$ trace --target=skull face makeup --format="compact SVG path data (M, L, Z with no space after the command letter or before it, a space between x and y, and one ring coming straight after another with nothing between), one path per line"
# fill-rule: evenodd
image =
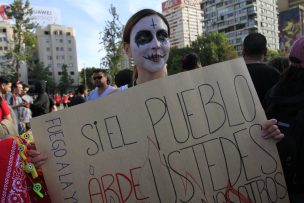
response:
M130 37L130 48L131 54L134 60L137 67L145 69L150 72L155 72L159 71L164 68L166 63L169 56L170 46L168 35L168 30L167 26L164 22L159 16L155 15L151 15L143 18L136 23L132 30Z

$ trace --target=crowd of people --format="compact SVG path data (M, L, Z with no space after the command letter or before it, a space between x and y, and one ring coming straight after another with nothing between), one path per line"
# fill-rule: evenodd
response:
M30 128L30 119L54 110L62 105L65 107L72 106L98 99L117 91L121 91L152 80L168 76L166 64L170 51L170 29L167 21L162 14L150 9L143 9L134 14L127 22L123 34L124 50L128 57L133 59L135 64L134 72L124 70L115 77L116 86L113 86L107 71L103 69L96 69L91 77L95 88L88 93L88 89L83 85L79 86L75 95L71 93L64 95L55 94L52 102L45 90L45 83L41 82L34 85L37 96L33 98L27 94L29 87L21 82L12 83L1 77L0 121L6 120L16 124L16 130L20 133ZM269 120L264 123L261 136L266 139L274 139L277 143L280 156L282 163L291 203L304 202L304 179L303 175L304 155L303 141L304 131L302 126L304 119L303 103L304 87L304 36L294 43L288 58L278 59L279 62L270 61L269 64L265 63L265 58L267 51L267 42L265 37L258 33L251 33L244 39L243 50L243 56L259 98L262 103ZM184 72L197 68L201 68L199 57L194 53L186 53L181 63ZM47 161L47 157L36 150L33 144L28 147L29 160L38 168ZM293 106L297 118L291 118L290 122L281 121L281 116L290 113L286 107L289 105Z

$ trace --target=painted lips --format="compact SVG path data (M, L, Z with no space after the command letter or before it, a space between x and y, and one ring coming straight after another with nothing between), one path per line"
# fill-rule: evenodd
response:
M155 62L159 62L160 60L161 59L165 57L165 55L151 54L153 55L148 56L144 56L145 59Z

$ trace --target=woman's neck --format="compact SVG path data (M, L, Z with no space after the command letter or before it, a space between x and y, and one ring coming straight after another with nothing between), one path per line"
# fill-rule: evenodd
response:
M150 72L142 68L137 68L138 74L138 78L136 79L136 83L139 84L143 83L156 79L162 78L167 76L167 70L165 66L164 69L163 67L160 71L154 72Z

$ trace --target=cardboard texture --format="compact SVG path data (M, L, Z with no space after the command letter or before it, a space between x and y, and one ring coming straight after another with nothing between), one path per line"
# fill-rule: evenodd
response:
M104 98L33 119L31 123L37 147L41 152L48 155L48 160L43 169L49 192L53 202L184 202L206 202L210 203L237 202L249 203L254 202L289 202L283 174L275 143L271 140L261 138L261 124L266 118L259 101L243 59L241 58L145 83L121 92L117 92Z

